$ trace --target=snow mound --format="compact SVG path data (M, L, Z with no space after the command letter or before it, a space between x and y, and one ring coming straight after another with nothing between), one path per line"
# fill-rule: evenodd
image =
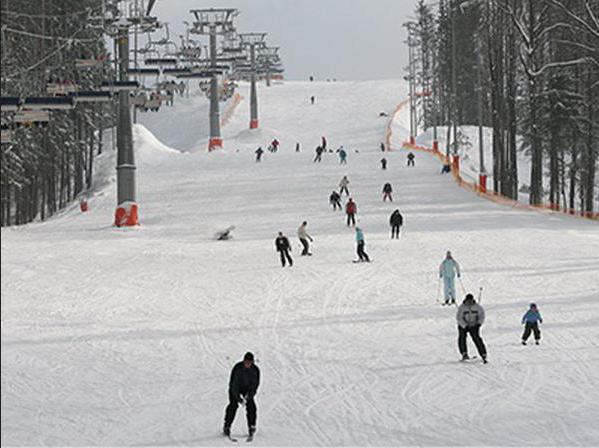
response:
M166 158L172 157L174 155L181 155L181 152L167 146L157 139L155 135L151 132L143 125L135 124L133 127L133 137L136 153L140 163L147 164L154 164L162 161Z

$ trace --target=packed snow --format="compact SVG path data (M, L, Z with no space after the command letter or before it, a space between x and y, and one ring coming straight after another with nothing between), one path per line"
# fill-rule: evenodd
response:
M248 349L254 353L263 378L257 395L258 431L253 444L285 446L484 445L599 446L599 224L576 217L515 209L489 202L457 186L450 175L441 175L437 158L417 151L415 168L406 167L406 150L380 153L389 119L378 114L392 112L408 93L402 80L367 82L292 82L259 88L260 130L249 131L249 91L242 85L243 100L223 132L226 148L207 154L207 100L198 92L169 108L142 116L134 131L141 226L117 229L111 225L116 203L114 173L99 181L86 214L74 207L47 222L1 229L1 445L231 446L221 434L230 370ZM478 296L480 286L487 319L481 331L489 352L489 364L459 362L455 308L440 306L438 266L449 249L462 267L464 288ZM354 232L328 204L328 196L346 173L372 263L355 264ZM538 303L543 318L541 346L520 346L521 318L531 302ZM294 267L282 269L273 242L279 230L292 239ZM322 135L333 150L342 145L349 151L348 165L340 165L336 153L326 153L321 164L311 162ZM392 147L400 148L407 135L408 110L402 108L393 121ZM300 257L296 229L304 219L314 240L312 257ZM399 207L405 223L399 240L390 240L389 214ZM275 136L282 148L255 164L253 152L259 144L265 149ZM236 437L247 433L244 410L240 408L232 430ZM234 224L233 240L215 242L213 234ZM392 182L394 203L381 202L384 182ZM379 161L384 155L390 163L382 172Z

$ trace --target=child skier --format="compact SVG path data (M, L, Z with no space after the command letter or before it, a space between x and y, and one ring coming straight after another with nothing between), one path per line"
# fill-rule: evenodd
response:
M541 337L541 333L538 324L543 322L541 315L535 303L531 303L529 309L524 315L522 319L522 324L525 324L525 328L524 332L522 336L522 345L526 345L526 342L532 331L534 334L535 344L538 345Z

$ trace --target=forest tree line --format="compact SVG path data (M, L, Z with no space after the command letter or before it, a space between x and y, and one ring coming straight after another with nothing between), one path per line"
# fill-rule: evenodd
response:
M431 96L422 96L421 126L429 128L436 124L450 126L479 125L478 94L481 88L482 124L493 130L492 162L493 191L517 200L520 184L529 184L529 202L533 205L547 204L553 208L577 210L590 214L597 209L597 182L599 119L599 0L440 0L434 4L419 0L416 10L416 19L412 24L418 58L416 82L419 90L430 92ZM521 152L525 153L531 164L530 178L523 179L516 160ZM452 136L448 129L448 146Z

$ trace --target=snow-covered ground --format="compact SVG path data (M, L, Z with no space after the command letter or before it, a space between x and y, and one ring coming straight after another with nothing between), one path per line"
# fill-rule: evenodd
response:
M241 86L245 99L224 131L226 150L206 154L206 100L198 96L159 113L135 128L141 227L130 229L112 228L116 189L112 183L90 200L91 211L82 215L74 208L47 222L1 230L1 445L231 445L220 436L230 368L248 350L254 351L263 376L259 392L257 445L436 445L599 445L599 226L595 221L517 210L488 202L457 186L451 177L439 175L439 161L430 155L417 153L416 168L405 167L405 150L386 154L389 169L381 171L379 163L387 120L377 114L391 111L407 94L402 81L318 83L290 82L259 90L261 130L248 132L248 86ZM488 318L481 332L489 348L489 365L458 363L455 309L438 305L437 267L448 248L462 265L464 286L475 293L481 285ZM354 264L354 234L328 205L328 196L343 174L348 175L373 264ZM520 318L531 301L538 303L545 321L541 346L520 346ZM312 164L313 150L324 134L333 148L343 144L349 150L348 166L339 166L336 154L327 154L321 164ZM282 270L274 250L274 238L280 229L292 238L296 265ZM303 219L315 240L312 257L300 258L295 231ZM406 221L401 240L390 241L387 220L395 207L400 207ZM255 164L253 151L259 143L265 147L274 135L282 142L279 154L266 153L263 163ZM394 147L406 138L407 110L402 110L393 127ZM233 241L214 242L213 233L235 224ZM395 204L381 202L382 184L393 183ZM240 408L232 433L245 433L245 418ZM309 96L316 95L317 105L309 105ZM297 140L303 152L293 152Z

